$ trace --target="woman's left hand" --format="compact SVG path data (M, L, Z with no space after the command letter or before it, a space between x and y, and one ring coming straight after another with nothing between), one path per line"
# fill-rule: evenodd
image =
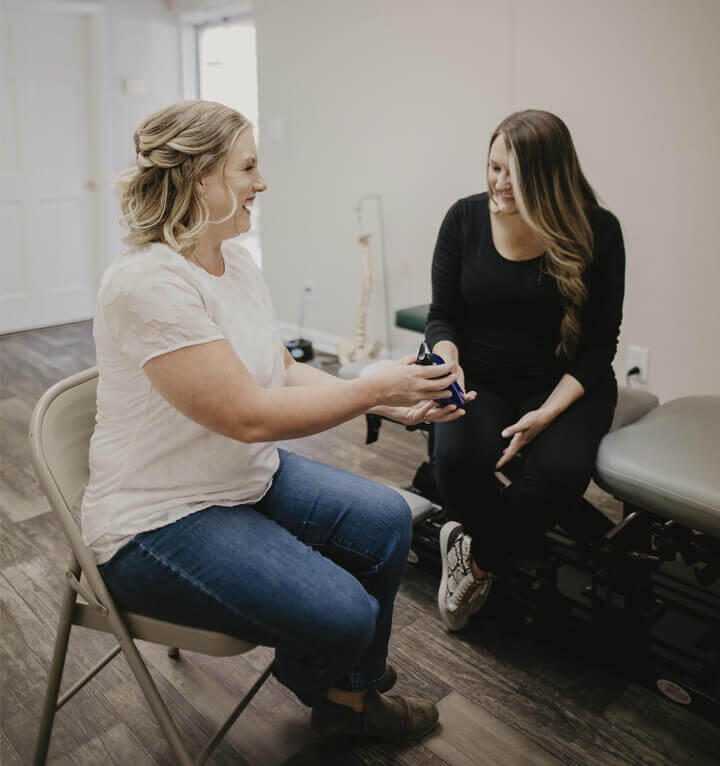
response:
M458 409L455 405L438 406L434 400L419 403L412 407L391 407L385 408L383 414L407 426L417 425L423 422L433 423L455 421L466 414L463 408ZM476 398L476 392L472 391L465 394L465 402L470 402Z
M508 438L512 437L510 442L504 450L495 467L497 471L512 460L519 451L528 444L551 423L554 418L546 411L539 409L528 412L514 424L504 429L501 433L502 438Z

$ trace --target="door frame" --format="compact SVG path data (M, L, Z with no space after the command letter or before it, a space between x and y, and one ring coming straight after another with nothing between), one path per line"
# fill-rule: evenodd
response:
M103 50L107 50L106 41L106 19L105 8L100 0L88 0L81 2L70 0L3 0L3 10L29 15L42 13L49 14L86 16L88 20L89 46L88 73L89 96L88 111L89 117L88 134L89 138L88 155L88 165L89 179L95 183L94 208L90 210L95 222L90 243L92 250L92 271L90 275L96 291L106 264L104 254L108 252L109 220L113 203L110 160L111 152L109 130L109 103L105 86L107 66ZM65 324L61 321L55 324Z
M210 8L177 12L180 40L182 87L183 99L192 100L199 98L199 69L198 28L207 25L216 25L225 21L254 19L254 6L252 0L229 0Z

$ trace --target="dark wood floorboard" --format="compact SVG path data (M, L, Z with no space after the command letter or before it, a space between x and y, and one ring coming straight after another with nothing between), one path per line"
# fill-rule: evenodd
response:
M19 754L3 730L0 730L0 762L5 766L22 766L23 762Z
M556 764L718 764L720 729L646 689L589 662L581 662L560 650L477 619L461 636L446 633L436 614L436 577L409 566L397 598L389 659L399 671L398 693L431 699L441 707L441 728L421 743L402 747L376 742L339 751L318 750L309 729L309 711L284 687L271 678L218 749L210 763L291 766L404 764L408 766ZM90 322L0 337L0 639L0 759L5 765L30 764L61 600L68 549L31 468L27 429L32 406L53 382L95 364ZM125 660L118 657L56 715L49 762L63 764L173 764L173 758ZM273 656L264 646L232 660L183 652L179 661L168 659L164 648L141 643L139 647L193 754L200 750L227 712ZM426 450L424 436L385 423L379 443L365 447L362 417L326 433L282 445L303 455L399 486L408 485ZM63 689L113 645L112 637L75 628L71 636ZM588 496L612 518L619 514L618 504L594 486ZM334 359L326 357L326 369L335 370Z
M500 763L512 764L516 766L559 766L562 762L513 728L458 692L453 691L438 702L441 722L452 721L452 726L441 723L440 728L425 740L425 745L448 762L461 766L494 766Z

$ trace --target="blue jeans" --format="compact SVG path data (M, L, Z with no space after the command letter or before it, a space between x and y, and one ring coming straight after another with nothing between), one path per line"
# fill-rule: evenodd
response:
M280 464L267 495L255 505L215 506L194 513L172 524L137 535L99 568L119 606L127 610L181 624L214 630L276 649L276 676L308 706L317 705L330 685L356 692L377 685L384 676L394 601L404 569L412 534L412 517L406 502L393 489L280 449Z

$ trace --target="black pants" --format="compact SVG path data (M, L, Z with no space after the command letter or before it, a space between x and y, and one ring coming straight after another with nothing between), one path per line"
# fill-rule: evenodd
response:
M528 559L540 551L544 534L560 520L562 515L578 505L592 475L599 442L610 427L617 398L617 385L614 377L608 376L562 413L522 451L522 474L503 490L494 475L494 467L508 441L501 436L501 431L514 423L524 414L539 407L547 398L552 388L534 393L509 393L509 387L502 393L467 384L467 389L477 391L477 399L468 405L466 416L456 421L435 425L434 457L439 489L453 517L461 521L472 538L472 556L479 567L487 572L502 569L507 557Z

